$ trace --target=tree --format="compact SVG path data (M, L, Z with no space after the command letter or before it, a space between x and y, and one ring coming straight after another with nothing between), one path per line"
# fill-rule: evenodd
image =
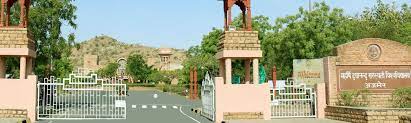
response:
M187 54L187 58L183 63L183 68L181 71L182 76L178 78L180 79L180 81L184 83L188 83L189 81L190 73L190 69L196 67L198 71L197 70L198 76L200 82L203 77L207 70L208 71L213 75L217 75L218 71L218 63L214 56L217 53L218 49L218 44L219 40L223 33L222 29L213 28L212 31L205 35L203 37L201 45L197 46L190 47Z
M400 42L406 44L411 45L411 9L406 3L400 8L394 4L396 3L386 4L382 2L384 1L378 0L376 5L371 8L366 8L359 17L356 18L357 23L356 27L361 28L358 38L381 38L388 39Z
M133 77L133 79L140 80L140 81L144 81L148 80L148 78L150 74L152 71L152 66L148 66L145 61L143 57L139 54L133 54L129 56L127 60L126 71L129 75Z
M115 63L111 63L107 64L104 68L99 69L97 72L100 76L108 78L115 77L117 74L117 69L119 68L119 64Z
M321 3L315 3L313 10L309 11L305 10L301 7L297 14L288 16L283 18L277 18L273 33L269 32L262 40L263 58L262 63L268 66L272 66L276 65L278 70L277 77L284 79L291 76L292 68L292 59L304 59L321 58L332 54L332 51L334 47L352 40L356 36L352 33L354 28L350 17L342 15L344 10L337 8L332 9L323 2Z
M63 37L61 33L61 29L63 25L67 25L75 29L78 26L73 22L77 18L75 14L76 6L72 2L75 0L36 0L32 2L32 6L30 10L29 18L29 28L34 36L36 42L37 50L37 54L35 71L37 75L41 76L56 75L56 74L63 75L67 75L72 67L69 62L68 58L71 53L71 49L74 43L74 34L69 34L67 38ZM50 71L50 73L46 73L43 71ZM60 71L64 69L65 71ZM67 65L60 65L65 64Z

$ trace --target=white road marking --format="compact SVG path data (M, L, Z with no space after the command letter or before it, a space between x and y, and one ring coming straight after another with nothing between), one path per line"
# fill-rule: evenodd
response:
M142 105L143 110L144 109L147 108L147 105Z
M155 105L153 105L152 108L155 109L158 107Z
M182 114L193 120L198 123L201 123L199 121L191 117L184 113L181 109L181 106L179 109Z
M132 105L132 108L136 108L136 105Z
M174 110L175 109L179 108L177 106L173 106Z
M164 105L163 104L162 108L165 109L168 107Z

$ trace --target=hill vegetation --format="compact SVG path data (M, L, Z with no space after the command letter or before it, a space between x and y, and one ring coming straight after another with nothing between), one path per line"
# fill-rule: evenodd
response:
M128 44L117 40L111 37L105 35L97 36L93 38L78 44L71 49L72 53L70 57L72 63L75 68L87 68L87 66L83 66L83 60L84 55L97 55L99 60L99 68L103 67L110 63L116 62L119 58L123 58L127 59L129 55L135 53L140 54L144 58L148 65L152 65L155 69L156 68L160 67L160 58L158 54L158 48L151 47L138 44ZM181 64L185 57L185 51L180 49L173 49L173 54L170 59L171 64Z

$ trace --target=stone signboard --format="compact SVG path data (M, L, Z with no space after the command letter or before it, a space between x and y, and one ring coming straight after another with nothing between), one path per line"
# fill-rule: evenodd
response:
M363 39L352 41L335 47L331 56L323 58L324 62L324 82L326 86L327 96L327 104L332 105L338 105L341 92L353 90L361 90L365 89L370 91L367 101L369 107L388 107L392 106L391 96L393 91L399 88L411 87L411 47L402 43L385 39L373 38L366 38Z
M324 82L323 63L323 59L294 59L293 62L293 77L296 81L298 83L305 83L308 85L314 85L317 83L322 83Z
M366 89L373 93L391 93L393 89L409 86L411 86L411 66L338 66L337 69L338 80L337 86L340 91L348 90L361 89Z

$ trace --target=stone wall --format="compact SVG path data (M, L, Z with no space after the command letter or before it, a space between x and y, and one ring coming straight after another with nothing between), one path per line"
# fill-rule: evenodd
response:
M362 39L350 42L336 47L337 65L411 65L411 55L409 55L411 52L411 48L408 46L395 41L388 40L384 39L372 38L365 38L367 39ZM381 49L381 56L376 60L369 59L368 54L367 47L372 44L377 44Z
M393 105L391 99L392 101L391 95L383 94L372 94L374 95L369 95L368 98L369 98L367 102L367 103L369 106L370 107L392 107Z
M373 123L377 122L382 123L396 123L400 122L400 116L404 115L408 115L411 114L411 110L410 108L406 109L392 108L364 108L348 107L332 106L328 106L325 110L325 114L327 119L337 120L355 123Z
M334 54L336 56L330 56L323 58L324 62L324 81L326 84L326 97L327 105L336 106L338 102L338 98L339 94L344 88L339 87L340 85L339 81L340 77L338 73L339 68L350 66L356 66L351 69L356 69L355 67L361 66L365 66L374 67L374 69L383 69L390 68L395 69L401 66L411 66L411 48L408 46L395 41L388 40L384 39L372 38L367 38L350 42L336 47ZM368 101L368 105L371 107L391 107L392 103L390 102L391 96L391 92L386 93L372 93ZM370 58L369 46L375 44L379 45L380 50L379 54L380 56L376 59ZM393 87L389 88L386 88L386 90L394 88ZM365 87L357 87L361 88L365 89ZM387 87L390 86L388 82Z
M229 120L228 117L231 121L234 118L244 118L244 117L249 119L253 118L257 118L267 120L271 119L270 98L269 94L270 90L268 83L260 84L224 84L224 81L222 77L215 77L215 122L218 123ZM249 113L257 113L259 114L246 114ZM245 114L238 112L246 112ZM240 95L242 96L235 96Z
M0 109L0 118L27 118L27 110L19 109Z
M399 117L400 121L399 123L411 123L411 115L404 115Z
M30 32L26 29L28 28L0 28L0 48L28 48L32 50L36 49L35 48L35 43Z
M260 50L260 42L258 38L258 32L256 31L225 31L224 36L223 34L221 38L220 36L220 42L218 43L218 47L219 51L226 50Z
M27 79L1 79L0 82L0 109L25 109L27 113L25 113L27 116L31 121L35 121L36 119L36 100L37 76L31 75L29 75Z
M262 112L224 112L224 120L243 120L260 119L264 119L264 116Z

